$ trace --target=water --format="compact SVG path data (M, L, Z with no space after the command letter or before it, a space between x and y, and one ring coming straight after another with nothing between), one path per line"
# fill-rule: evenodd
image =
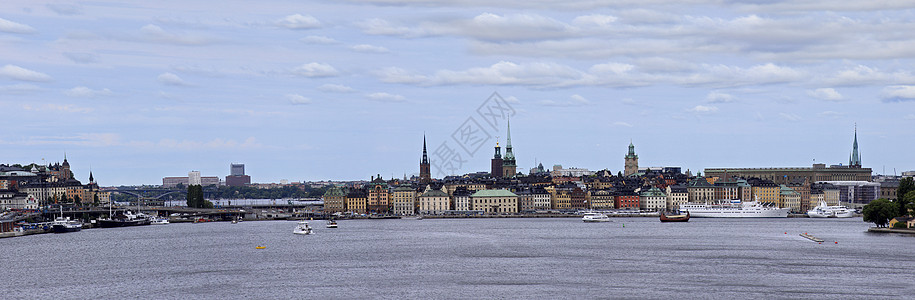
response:
M38 235L0 240L4 271L0 277L0 291L5 299L125 299L151 298L156 299L277 298L281 299L342 298L664 298L906 298L915 293L915 250L915 236L865 233L869 224L853 219L693 219L686 223L660 223L654 218L614 218L612 223L587 223L570 219L342 220L338 229L325 229L323 221L312 221L317 233L309 236L292 235L293 221L182 224L108 229L90 229L75 233ZM820 245L797 236L803 231L827 241Z

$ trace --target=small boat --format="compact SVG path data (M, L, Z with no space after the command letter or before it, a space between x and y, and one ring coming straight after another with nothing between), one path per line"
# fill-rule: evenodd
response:
M338 228L338 226L335 220L329 220L328 222L327 220L326 228Z
M76 220L72 220L68 217L64 218L65 217L57 217L53 223L52 221L52 226L53 232L58 233L74 232L82 230L82 222Z
M150 220L150 224L153 225L165 225L170 223L168 219L169 218L157 217L151 217Z
M661 212L659 216L661 222L688 222L690 217L690 215L688 210L686 214L672 215L668 215L664 212Z
M807 211L808 217L813 218L849 218L854 216L854 211L849 209L845 206L829 206L825 201L821 201L818 206L817 206L812 209Z
M296 227L293 232L295 234L308 235L313 234L312 229L306 221L300 221Z
M610 222L610 220L608 216L602 213L592 212L588 212L583 215L582 220L584 222Z

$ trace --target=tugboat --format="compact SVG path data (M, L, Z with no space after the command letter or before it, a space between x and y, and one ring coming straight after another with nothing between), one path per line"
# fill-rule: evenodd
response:
M684 214L674 215L668 215L664 212L661 212L659 217L661 222L688 222L689 220L690 215L688 211L687 212L684 216Z

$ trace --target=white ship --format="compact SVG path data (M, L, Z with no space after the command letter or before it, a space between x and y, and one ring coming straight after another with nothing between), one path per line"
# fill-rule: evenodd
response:
M813 218L849 218L854 216L854 211L849 209L845 206L828 206L825 201L821 201L818 206L815 207L807 212L808 217Z
M583 215L582 221L585 222L610 222L610 220L608 216L602 213L592 212L588 212Z
M681 212L688 212L693 218L787 218L789 208L780 208L770 205L764 205L756 201L742 202L739 200L732 200L728 202L722 202L715 204L687 203L680 206Z

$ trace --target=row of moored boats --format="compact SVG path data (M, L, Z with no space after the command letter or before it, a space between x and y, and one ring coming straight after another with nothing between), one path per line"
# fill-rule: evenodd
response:
M786 218L789 212L789 208L780 208L770 203L763 203L756 201L743 202L739 200L726 201L712 204L706 203L688 203L680 206L680 214L674 215L670 215L662 212L659 216L662 222L686 222L690 217L709 218ZM807 215L812 218L849 218L855 216L855 211L850 209L845 206L829 206L822 200L819 205L808 211ZM582 220L585 222L608 222L611 220L605 214L596 212L589 212L584 214Z

